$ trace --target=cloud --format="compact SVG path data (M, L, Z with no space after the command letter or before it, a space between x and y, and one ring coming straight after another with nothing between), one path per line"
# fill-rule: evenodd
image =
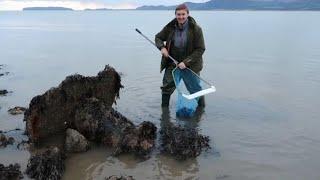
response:
M134 3L121 2L117 3L109 3L98 1L100 2L90 1L71 1L59 0L55 1L45 0L28 0L23 1L15 0L2 0L4 1L0 1L0 10L21 10L26 7L50 7L48 6L55 7L64 7L71 8L75 10L82 10L88 8L92 9L99 8L120 9L133 9L137 7L138 6Z

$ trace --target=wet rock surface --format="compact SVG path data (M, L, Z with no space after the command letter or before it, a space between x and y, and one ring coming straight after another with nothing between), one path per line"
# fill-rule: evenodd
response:
M65 148L67 152L84 152L88 150L89 148L89 143L85 137L77 131L72 129L67 129L66 133L66 137Z
M0 180L15 180L22 179L23 177L22 172L20 170L20 165L18 164L10 164L9 166L5 166L2 164L0 164Z
M12 137L8 137L4 134L0 133L0 148L4 148L9 145L13 145L15 141L16 140Z
M106 177L105 180L136 180L131 176L119 176L111 175L113 176Z
M21 107L17 106L13 108L10 108L8 111L8 114L9 112L12 116L13 115L23 114L26 110L26 108L25 107Z
M62 178L63 173L65 169L64 161L65 157L63 152L57 147L51 147L44 151L31 156L31 158L30 158L27 166L26 173L30 178L33 178L37 180L58 180Z
M161 152L167 154L171 155L175 158L179 160L184 160L189 158L193 158L199 156L203 150L207 150L210 149L209 141L209 137L199 134L198 129L194 128L187 128L180 126L169 126L161 129L160 133L162 142L161 145Z

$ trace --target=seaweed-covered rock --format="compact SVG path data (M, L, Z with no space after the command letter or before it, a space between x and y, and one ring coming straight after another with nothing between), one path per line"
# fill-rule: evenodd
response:
M25 113L24 121L26 121L26 131L29 137L32 142L38 142L54 134L60 133L64 133L69 124L72 127L75 120L75 114L77 107L84 101L89 98L96 98L103 102L105 106L110 107L115 102L115 98L119 96L119 89L122 87L119 74L111 67L107 65L103 71L99 72L97 76L87 77L79 75L72 75L67 77L57 88L53 88L41 95L34 97L31 101L28 109Z
M20 170L20 165L18 164L13 164L15 165L10 164L9 166L5 166L2 164L0 164L0 180L15 180L22 179L23 177L23 176Z
M142 156L146 156L152 149L155 145L156 131L157 129L153 123L144 121L146 122L141 123L137 128L131 128L129 127L125 129L116 146L116 149L114 153L116 155L126 152L132 152L135 154Z
M23 114L26 110L26 108L17 106L13 108L10 108L8 111L8 114L9 112L12 116L13 115Z
M209 138L210 137L199 134L198 130L194 128L185 128L181 126L168 126L168 127L161 129L160 133L161 135L162 145L161 143L162 148L162 150L161 148L162 153L169 154L173 156L177 159L179 160L183 160L188 158L197 157L204 150L206 150L210 148L209 142Z
M30 158L27 166L26 173L30 178L33 178L37 180L58 180L62 178L63 173L65 169L64 160L65 159L64 154L59 148L55 147L51 148L49 148L43 152L42 153L38 153L34 155Z
M6 147L8 145L12 145L15 141L16 140L12 137L7 137L6 135L2 134L0 134L0 147Z
M113 176L106 177L105 180L133 180L135 179L131 176L119 176L111 175Z
M151 151L154 146L154 142L156 135L156 128L151 122L145 122L140 125L136 126L128 119L111 107L119 95L119 90L122 86L120 82L121 80L119 74L109 66L105 66L107 67L96 76L92 77L86 77L79 75L68 76L57 88L53 88L42 95L34 97L31 102L29 107L25 113L26 129L28 135L31 141L37 144L42 142L52 135L60 134L64 135L67 128L74 129L84 136L86 139L107 145L116 149L115 154L119 154L123 152L132 152L139 155L144 155Z
M72 129L67 129L66 133L66 137L65 148L67 152L84 152L88 150L89 148L89 143L85 137L77 131Z

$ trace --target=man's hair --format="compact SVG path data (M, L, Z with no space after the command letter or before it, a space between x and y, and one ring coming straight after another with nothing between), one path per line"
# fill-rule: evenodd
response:
M189 15L189 9L186 4L183 3L183 4L178 5L175 10L175 15L177 11L180 10L186 10Z

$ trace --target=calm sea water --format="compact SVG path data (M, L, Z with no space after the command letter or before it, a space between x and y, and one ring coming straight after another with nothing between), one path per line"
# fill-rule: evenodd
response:
M138 179L230 179L234 180L279 179L284 180L301 179L316 180L320 179L320 121L320 98L318 94L320 90L320 12L293 12L217 11L213 12L205 11L191 14L203 28L207 48L204 57L205 64L202 76L216 85L217 92L206 97L207 105L205 112L200 116L197 125L203 134L210 136L213 149L197 158L183 162L176 161L172 158L160 155L156 149L149 160L142 161L128 155L113 158L105 148L95 148L86 153L73 155L68 160L64 179L102 179L106 176L124 174L131 175ZM5 64L2 72L9 71L9 76L0 77L0 88L14 91L7 96L0 98L0 130L8 130L16 128L24 128L23 116L11 116L6 113L7 109L14 106L27 106L32 98L59 84L68 75L76 73L87 75L96 75L106 64L110 64L122 73L122 84L126 87L121 90L121 98L115 108L136 123L146 120L154 122L159 128L162 117L169 115L163 114L160 107L160 88L162 76L159 72L160 55L158 51L133 30L138 28L151 38L174 16L172 11L100 11L96 12L31 11L27 12L0 12L0 64ZM18 162L25 168L29 153L9 148L0 150L0 162L4 164ZM170 120L174 123L181 123L174 115L174 99L171 99Z

